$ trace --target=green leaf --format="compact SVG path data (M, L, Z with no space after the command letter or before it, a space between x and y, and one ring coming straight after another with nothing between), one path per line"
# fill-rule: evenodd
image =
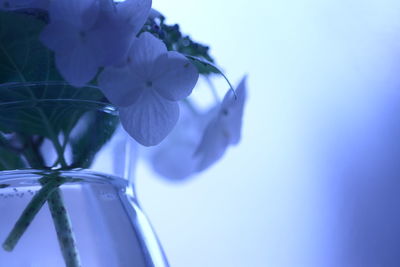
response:
M2 103L0 106L0 131L7 133L17 133L25 135L38 135L52 139L61 132L68 133L74 126L82 115L90 108L89 101L100 101L104 96L99 90L93 87L77 88L66 85L46 83L45 84L29 85L11 85L7 86L3 85L0 89L0 99Z
M21 169L25 167L25 166L20 155L16 153L2 147L0 147L0 156L1 154L0 161L0 170L8 170Z
M45 26L44 22L32 16L10 12L0 12L0 83L13 82L24 82L43 81L56 80L63 81L56 68L54 62L54 54L49 50L40 42L39 37L40 33Z
M229 86L232 91L235 95L236 97L236 92L234 88L229 80L223 72L214 64L202 58L197 57L189 55L185 55L187 58L191 60L194 65L198 68L202 67L205 68L209 68L210 70L210 71L218 73L223 76L224 80L225 79Z
M0 11L0 85L0 133L16 133L20 136L28 139L34 136L40 136L48 138L53 141L57 139L60 133L64 133L66 143L69 143L68 136L80 120L85 118L89 111L93 109L97 101L104 101L104 96L96 87L74 88L69 86L59 74L55 65L54 54L40 42L39 36L45 25L43 21L32 16L21 14ZM110 139L118 124L118 118L102 112L96 112L96 116L89 116L87 131L78 136L71 137L74 162L83 163L76 167L89 166L97 153L106 142ZM0 146L0 160L9 161L18 167L19 162L13 162L16 158L4 148ZM5 165L0 161L0 169Z
M20 152L12 147L9 143L9 141L5 136L0 133L0 156L1 154L0 161L0 170L10 170L26 168Z
M172 25L167 25L165 22L165 17L160 14L159 16L151 18L149 17L144 26L141 32L149 32L151 33L164 42L168 50L177 51L181 53L200 58L207 60L209 62L214 62L214 60L210 54L209 50L209 46L200 43L195 41L189 36L182 33L178 24ZM197 66L199 73L206 76L215 73L220 73L217 69L208 67L200 64L194 64Z

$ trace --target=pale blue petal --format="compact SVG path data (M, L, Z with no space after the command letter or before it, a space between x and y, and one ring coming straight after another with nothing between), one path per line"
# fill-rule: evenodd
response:
M31 4L29 4L29 7L34 8L42 9L44 10L48 10L51 0L33 0Z
M153 170L162 177L174 181L181 181L187 179L195 173L199 162L199 158L194 156L195 151L201 140L203 131L205 124L205 116L201 114L196 114L184 104L180 104L180 117L178 123L169 136L158 145L148 151L148 159Z
M151 7L151 0L127 0L114 6L111 1L101 1L101 11L93 28L92 26L93 38L91 44L93 48L99 56L99 63L103 66L108 66L117 64L127 57L128 51L136 35L141 29L145 22Z
M158 57L162 56L166 56L167 50L166 46L162 41L158 39L148 32L143 32L139 37L135 39L130 49L128 57L131 66L134 72L135 72L142 76L144 79L153 78L153 70L157 67L155 64Z
M77 28L73 25L62 22L56 21L47 25L43 30L40 35L40 39L45 46L54 51L62 53L68 53L72 47L76 46L79 41L78 36Z
M186 179L195 173L198 163L197 159L193 155L196 144L191 143L191 140L184 140L186 139L178 141L180 142L169 147L163 147L158 149L157 153L154 153L151 158L151 164L154 171L161 176L167 179L174 181L182 180Z
M56 21L46 26L40 36L41 41L48 47L55 52L56 64L57 67L62 76L70 83L75 86L82 86L94 78L100 66L97 53L89 43L83 40L74 26L63 22Z
M244 106L246 99L247 92L246 81L246 76L241 81L236 90L236 96L230 91L226 94L222 103L220 112L219 116L221 117L220 121L224 130L229 137L229 144L235 145L239 143L241 136L242 121L243 117Z
M79 14L80 14L78 18L80 19L81 23L81 30L83 30L86 32L90 31L94 26L97 21L101 20L100 16L100 12L99 1L95 0L85 0L88 1L87 6L84 6L82 10Z
M149 15L152 3L152 0L125 0L117 5L117 10L119 15L124 21L128 21L131 31L132 35L135 35L141 30Z
M51 1L49 9L50 18L51 22L56 21L64 21L70 24L74 25L79 28L83 28L88 29L94 23L97 18L93 15L97 13L97 0L71 0L65 1L61 0ZM84 17L85 12L89 12L90 16L86 14ZM87 20L88 18L92 18L88 21Z
M131 73L129 68L127 66L119 68L113 67L106 68L100 75L98 79L99 86L102 91L111 103L115 105L123 107L131 105L135 103L140 97L144 89L142 83L135 78L137 76L133 73Z
M179 107L178 103L169 101L160 96L154 90L148 90L144 93L143 93L136 103L128 107L124 107L120 109L120 115L121 123L126 131L139 143L145 146L153 146L159 144L171 131L177 122L179 115Z
M210 121L205 130L203 136L199 145L198 146L194 155L199 159L199 163L196 170L199 172L205 170L221 158L224 154L229 144L229 139L226 133L222 127L221 123L218 116Z
M14 10L26 8L39 8L37 1L38 0L0 0L0 10Z
M177 101L185 98L190 95L197 82L199 75L197 68L184 56L177 52L168 52L167 57L159 57L156 63L154 73L155 77L153 81L154 86L161 95L166 98L173 101Z
M100 14L99 19L89 33L87 41L90 44L98 59L99 65L104 66L109 66L117 64L124 60L127 56L128 51L131 45L134 35L131 30L126 21L123 21L115 15L110 17L109 15Z
M98 69L97 61L95 60L95 56L92 55L90 49L82 46L74 46L76 47L71 47L69 53L56 53L56 65L59 71L64 78L72 85L78 87L84 86L88 82L92 80L96 74Z

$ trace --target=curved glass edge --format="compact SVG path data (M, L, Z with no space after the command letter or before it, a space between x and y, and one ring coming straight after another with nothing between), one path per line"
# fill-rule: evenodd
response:
M42 178L46 175L52 175L56 174L64 178L76 178L80 179L80 182L91 183L109 183L123 189L130 188L132 189L128 191L134 192L133 185L123 178L99 172L84 169L62 170L51 170L29 169L22 169L18 170L12 170L0 171L0 184L5 184L13 182L23 182L20 184L39 184L38 179ZM66 182L66 184L75 183L73 182Z
M119 196L125 210L129 215L132 220L131 220L133 228L137 230L140 238L139 241L141 245L142 251L145 258L146 266L157 267L170 267L168 260L159 240L150 222L145 214L142 210L138 202L136 201L134 191L128 189L128 191L122 194L120 191Z
M8 184L13 187L16 182L20 186L27 186L39 184L39 180L45 175L52 175L56 174L65 178L77 178L80 180L76 183L106 183L118 187L118 196L126 213L129 217L130 222L135 230L144 258L147 267L170 267L165 253L153 228L139 204L136 198L133 184L129 183L126 179L104 173L81 169L67 170L67 171L31 169L21 169L23 170L0 171L0 191L1 185ZM64 184L72 184L75 182L67 182Z

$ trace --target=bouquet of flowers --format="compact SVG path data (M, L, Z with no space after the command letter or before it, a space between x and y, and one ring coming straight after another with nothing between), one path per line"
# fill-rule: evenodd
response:
M47 99L90 99L89 104L98 101L109 103L118 115L118 121L106 115L85 118L85 126L77 125L86 114L75 107L65 105L54 111L43 107L35 107L35 112L15 112L5 115L0 113L0 170L7 170L33 168L52 172L43 172L41 181L42 187L23 212L3 244L5 250L12 251L23 234L45 202L49 203L60 244L67 266L80 266L79 258L69 217L59 188L61 184L71 182L71 178L63 178L59 171L90 167L98 151L105 146L120 125L135 141L143 146L155 146L147 158L154 170L162 176L171 179L184 179L207 168L221 158L228 147L239 143L246 92L245 77L235 89L220 69L216 66L207 46L197 43L181 32L178 25L168 25L164 16L152 8L152 0L128 0L122 1L100 0L0 0L0 96L0 104ZM205 111L197 108L191 95L200 77L207 79L213 75L219 75L226 79L229 88L222 102L218 101ZM56 159L51 163L44 161L46 150L41 148L45 143L55 151ZM56 90L60 84L74 88L74 90ZM67 146L72 150L70 159L66 152ZM73 136L74 130L79 127L80 133Z

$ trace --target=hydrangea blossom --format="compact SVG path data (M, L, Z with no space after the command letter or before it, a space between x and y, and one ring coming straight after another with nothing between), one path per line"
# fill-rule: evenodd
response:
M246 78L243 78L236 90L236 97L231 90L226 94L222 103L219 107L215 107L206 113L202 114L196 114L186 109L176 128L168 138L150 152L150 162L154 170L159 174L171 180L180 180L188 177L209 167L221 158L229 145L235 145L240 141L243 113L246 96Z
M41 8L43 9L47 7L49 0L0 0L0 10L13 10L27 8Z
M137 141L141 144L147 146L158 145L171 131L179 118L179 106L177 102L188 96L196 84L199 74L197 70L186 57L176 52L168 52L164 43L149 33L144 33L133 41L132 45L123 63L117 66L106 68L99 77L99 85L106 97L114 104L120 107L120 120L126 131Z
M93 78L98 71L99 67L109 66L121 60L126 54L128 50L133 36L137 34L143 25L150 11L151 5L151 0L127 0L116 5L111 0L70 0L66 1L52 1L49 8L50 22L41 34L41 40L46 46L55 52L56 60L56 64L60 72L69 83L75 86L82 86Z
M162 176L174 181L184 179L196 172L198 161L194 156L197 147L202 137L202 134L208 122L215 112L211 111L203 114L193 110L188 107L185 103L181 103L181 113L177 125L168 137L157 146L146 151L145 150L145 155L148 159L154 171Z
M222 157L226 149L230 145L235 145L239 143L241 135L242 120L245 100L246 100L246 77L242 79L236 91L236 96L232 91L228 91L224 98L220 108L217 114L209 123L205 129L202 139L195 152L195 157L199 157L199 163L196 171L201 171L207 168Z

